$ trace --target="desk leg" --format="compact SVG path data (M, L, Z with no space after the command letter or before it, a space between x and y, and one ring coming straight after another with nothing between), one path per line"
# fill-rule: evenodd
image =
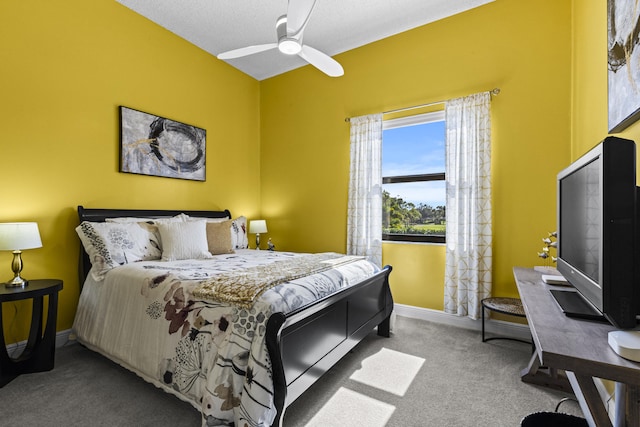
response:
M626 411L625 409L626 417L626 426L636 426L640 425L640 387L630 385L626 385Z
M566 373L584 415L590 426L595 427L612 427L612 424L604 404L593 381L592 377L584 375L578 375L572 372Z
M568 381L566 376L560 371L554 368L542 367L537 352L534 352L527 367L521 371L521 381L528 383L543 386L570 393L572 392L571 386Z

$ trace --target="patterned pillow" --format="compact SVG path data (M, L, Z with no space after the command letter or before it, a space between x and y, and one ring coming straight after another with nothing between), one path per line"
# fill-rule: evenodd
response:
M248 248L247 224L247 220L245 216L241 216L231 221L231 238L232 248L237 249L244 249Z
M208 249L207 235L206 230L206 220L199 221L175 222L160 223L157 225L160 235L162 250L162 261L168 261L190 259L202 259L211 258L212 256Z
M122 223L90 222L84 221L75 229L91 261L93 267L91 271L93 278L97 281L103 280L106 273L113 268L128 263L145 260L153 260L160 259L161 253L159 238L155 225L144 223Z

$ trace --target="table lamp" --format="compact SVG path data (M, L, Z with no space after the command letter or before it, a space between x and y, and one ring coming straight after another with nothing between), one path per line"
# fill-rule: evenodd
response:
M251 220L249 224L249 233L256 233L256 250L260 250L260 233L266 233L267 231L266 220Z
M9 250L13 252L12 270L14 274L13 279L5 284L8 287L25 287L29 283L20 276L23 266L21 256L22 250L26 249L41 248L42 244L37 223L33 222L20 222L18 223L0 223L0 250Z

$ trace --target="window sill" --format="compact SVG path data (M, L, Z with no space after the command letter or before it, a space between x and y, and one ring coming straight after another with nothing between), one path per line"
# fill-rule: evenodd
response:
M405 241L398 241L388 240L384 240L382 241L383 245L387 244L398 245L426 245L441 246L445 246L446 244L445 242L441 243L435 242L427 242Z

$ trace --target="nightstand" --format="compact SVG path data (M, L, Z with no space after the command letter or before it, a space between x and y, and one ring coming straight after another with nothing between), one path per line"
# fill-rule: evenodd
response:
M54 366L58 293L63 287L63 280L51 279L41 279L39 280L29 280L27 286L23 288L9 288L0 283L0 388L5 385L21 374L52 370ZM2 321L2 303L23 300L32 299L32 316L28 341L21 355L15 358L10 357L7 352ZM43 334L44 296L48 296L47 318Z

